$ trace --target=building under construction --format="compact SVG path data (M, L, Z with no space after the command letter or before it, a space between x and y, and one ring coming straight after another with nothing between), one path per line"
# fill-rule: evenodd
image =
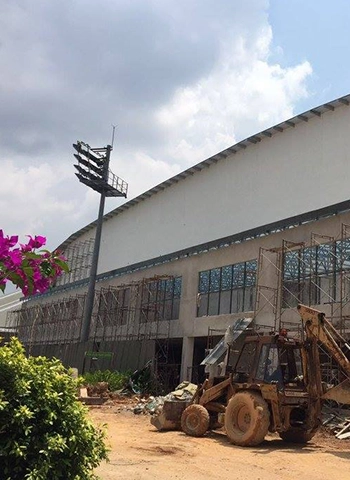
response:
M72 234L59 248L64 251L71 269L49 293L31 298L8 316L9 327L15 328L30 353L59 356L67 364L83 370L97 368L138 369L151 360L155 372L164 384L175 384L181 379L198 379L201 374L199 366L207 349L208 331L217 339L228 326L241 317L253 318L256 330L276 330L283 327L298 335L300 320L295 306L300 302L321 309L344 336L350 336L350 190L347 179L350 174L349 95L305 112L244 140L163 182L105 215L93 313L89 341L83 344L79 342L96 226L95 222Z

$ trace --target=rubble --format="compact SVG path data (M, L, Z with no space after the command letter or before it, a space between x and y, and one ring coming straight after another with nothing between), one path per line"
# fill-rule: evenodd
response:
M159 415L162 411L165 403L170 402L190 402L197 390L197 385L191 383L187 381L182 383L173 391L164 396L151 396L147 398L141 398L137 405L133 409L134 414L144 414Z
M80 387L78 393L78 397L80 401L88 405L102 405L111 406L114 404L118 404L117 412L124 411L128 411L132 412L136 415L145 414L143 415L159 416L164 408L164 405L176 402L180 404L179 408L183 409L189 404L197 390L197 385L187 382L183 382L173 391L164 396L155 396L144 394L135 395L129 389L124 389L114 392L109 391L109 386L107 382L99 382L93 385L88 384L84 387Z
M108 398L109 394L109 387L108 382L97 382L97 383L93 385L87 384L86 388L87 392L90 397L98 397L96 396Z
M322 424L326 429L334 434L337 439L342 440L346 439L350 439L350 410L337 409L325 406L323 410L323 420Z
M139 401L139 402L133 409L134 414L150 414L152 415L160 412L163 407L164 403L164 397L161 396L157 397L151 396L147 398L149 399L143 398Z
M198 389L198 386L187 381L182 383L172 392L171 392L164 397L162 397L163 405L159 405L159 407L151 419L151 424L159 430L169 430L178 429L180 426L180 421L181 415L184 410L191 402Z
M165 400L172 401L183 401L192 400L192 399L196 392L198 387L196 384L191 383L187 381L183 381L175 390L176 391L171 392L165 396Z
M99 396L90 396L88 389L82 386L79 390L78 399L83 403L90 406L95 405L99 405L103 404L105 400L103 397Z

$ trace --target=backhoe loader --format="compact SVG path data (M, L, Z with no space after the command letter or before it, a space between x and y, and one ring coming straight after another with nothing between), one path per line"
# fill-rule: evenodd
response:
M350 405L350 348L348 344L321 312L300 304L298 308L303 328L303 340L291 339L284 329L277 334L261 335L254 332L247 335L234 368L227 366L224 376L211 376L197 390L190 405L183 410L181 417L181 428L187 434L193 436L203 436L209 428L224 426L229 442L241 446L256 446L263 441L268 432L277 432L285 442L305 443L313 437L321 424L321 415L322 403L326 399ZM341 377L337 386L322 383L319 344L326 350L340 369Z

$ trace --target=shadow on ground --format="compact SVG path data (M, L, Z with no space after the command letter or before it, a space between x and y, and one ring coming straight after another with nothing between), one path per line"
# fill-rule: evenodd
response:
M256 454L261 454L265 455L276 451L287 452L295 452L299 454L308 454L318 452L323 452L345 459L350 460L350 443L344 447L343 442L340 450L337 444L337 439L330 437L327 441L323 439L316 439L309 442L305 445L285 442L276 435L276 436L271 435L271 438L268 437L263 443L255 447L241 447L233 445L230 443L224 431L218 430L213 431L209 431L205 437L218 443L227 448L245 449L250 448L250 450ZM183 432L179 431L178 434L182 439L187 437ZM166 434L166 432L161 432L155 431L155 433L162 433Z

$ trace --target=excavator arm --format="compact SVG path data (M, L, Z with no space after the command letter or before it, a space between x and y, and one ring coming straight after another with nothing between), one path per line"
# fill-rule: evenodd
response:
M302 305L298 305L298 310L301 317L306 338L306 342L311 343L315 348L317 343L321 344L322 346L335 361L347 378L336 386L330 389L322 395L322 399L328 399L336 401L340 403L350 404L350 347L346 340L340 335L329 321L325 318L325 314L315 309ZM314 387L320 387L318 385Z

